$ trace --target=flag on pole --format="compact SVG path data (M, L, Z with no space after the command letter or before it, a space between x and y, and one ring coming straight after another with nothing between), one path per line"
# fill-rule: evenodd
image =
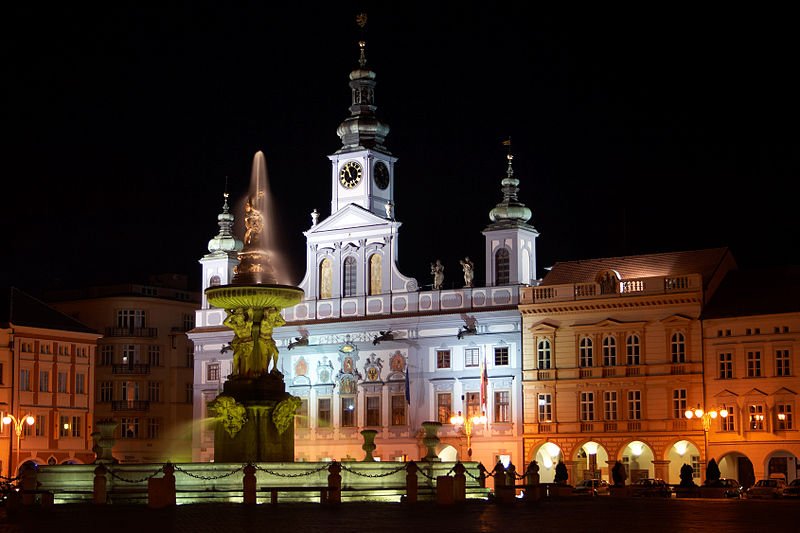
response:
M405 380L405 397L408 405L410 405L410 380L409 376L410 370L408 364L406 365Z
M485 414L487 412L486 408L487 400L487 387L488 381L486 363L486 356L484 352L483 362L481 368L481 380L480 384L481 402L481 407L482 411L481 414Z

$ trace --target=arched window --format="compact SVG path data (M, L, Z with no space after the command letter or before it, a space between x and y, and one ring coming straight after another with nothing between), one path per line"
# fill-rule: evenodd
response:
M506 248L500 248L495 255L495 285L507 285L510 280L510 264L509 253Z
M671 342L672 363L686 363L686 353L685 338L684 334L680 332L677 332L672 335Z
M616 341L613 336L608 336L603 339L603 366L616 366L617 362Z
M319 269L319 299L323 299L332 298L332 259L326 258L320 262Z
M382 293L382 257L376 253L371 255L369 261L369 284L368 286L370 295L377 295Z
M580 367L593 367L593 343L591 337L585 337L580 340L579 353L580 351Z
M627 365L640 365L640 340L639 336L635 334L632 334L627 336L626 343L626 359Z
M343 297L348 297L355 296L357 292L357 275L356 260L353 256L349 256L344 260L343 271Z
M537 347L538 369L542 370L551 369L551 349L550 340L544 339L539 341Z

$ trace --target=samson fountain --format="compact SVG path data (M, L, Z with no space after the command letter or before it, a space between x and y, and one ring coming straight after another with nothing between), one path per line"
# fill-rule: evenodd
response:
M233 352L232 372L224 384L221 394L209 404L210 412L216 419L214 438L215 462L282 462L294 460L294 414L301 401L285 391L284 377L278 367L279 352L272 335L274 328L285 324L280 310L298 304L304 296L302 289L277 283L271 246L270 229L264 221L269 208L265 157L259 150L254 157L250 187L244 208L245 229L242 249L238 254L239 262L230 285L208 287L205 292L210 304L226 310L225 325L233 331L234 336L230 346Z

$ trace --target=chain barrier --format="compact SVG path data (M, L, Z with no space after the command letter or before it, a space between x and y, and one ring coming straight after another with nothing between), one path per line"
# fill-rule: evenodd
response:
M279 477L290 478L294 478L312 475L321 471L329 468L330 464L325 464L314 470L312 470L295 474L282 474L282 473L260 467L259 465L254 465L256 469L271 475Z
M161 472L163 472L164 467L162 466L157 470L153 473L142 478L133 480L124 478L117 474L112 470L108 469L109 474L114 478L127 483L141 483L150 479L154 477Z
M238 468L234 469L233 471L216 476L205 476L194 474L188 471L183 469L176 465L173 465L175 470L193 478L207 481L211 481L225 478L229 477L238 472L242 471L246 465L243 465Z
M368 474L356 471L342 464L341 469L356 475L369 478L377 478L386 477L394 474L400 471L405 470L406 466L402 465L394 470L385 473L377 474Z

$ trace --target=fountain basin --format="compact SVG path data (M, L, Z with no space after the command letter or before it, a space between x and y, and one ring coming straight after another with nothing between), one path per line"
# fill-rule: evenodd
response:
M303 290L293 286L274 284L260 284L258 285L226 285L206 288L205 292L209 303L217 307L226 309L249 308L272 308L282 309L299 304L305 294Z

